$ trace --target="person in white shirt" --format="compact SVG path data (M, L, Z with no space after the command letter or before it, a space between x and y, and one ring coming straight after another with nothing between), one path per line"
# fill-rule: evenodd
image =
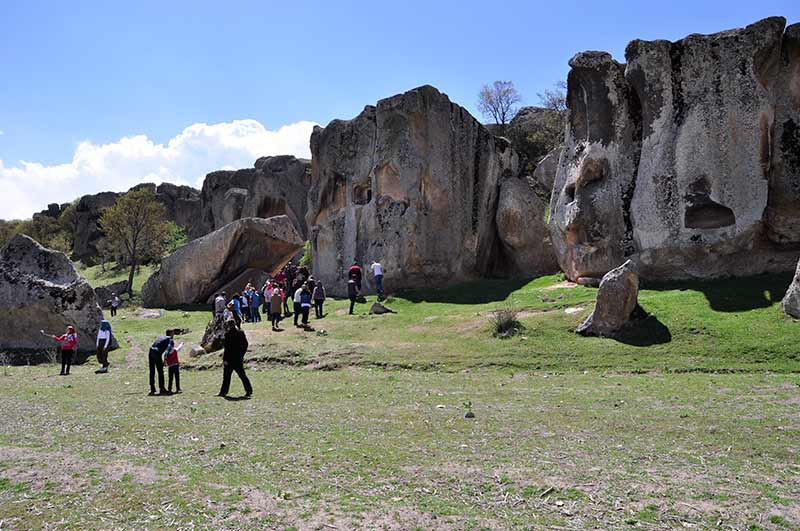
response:
M370 267L372 271L375 281L376 291L378 295L379 299L383 299L384 294L382 281L383 279L383 267L381 263L377 261L373 261Z
M302 285L298 285L298 286L294 293L293 300L293 308L294 326L297 327L299 326L298 322L298 318L301 317L302 311L302 304L301 306L302 298L302 292L303 290Z
M120 298L116 293L112 293L112 296L110 300L111 306L111 315L112 317L116 316L118 307L119 307L121 303L121 299Z
M101 320L96 342L97 354L97 359L101 366L102 367L95 372L99 374L108 372L109 363L108 360L108 352L112 335L111 324L106 320Z

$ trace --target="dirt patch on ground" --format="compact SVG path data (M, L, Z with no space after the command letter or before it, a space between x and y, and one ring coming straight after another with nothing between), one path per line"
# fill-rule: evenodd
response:
M578 287L580 285L573 282L566 280L554 284L541 289L547 291L558 289L566 289Z

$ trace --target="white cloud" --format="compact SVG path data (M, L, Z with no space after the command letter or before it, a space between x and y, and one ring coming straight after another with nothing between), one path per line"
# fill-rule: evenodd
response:
M6 166L0 159L0 188L3 192L0 209L0 219L28 218L35 212L45 209L48 203L65 203L85 194L107 191L124 191L141 182L169 182L199 187L206 173L221 169L252 167L257 158L263 156L288 154L310 159L309 138L315 123L303 121L281 127L276 131L267 130L256 120L236 120L229 123L211 124L200 123L189 126L165 144L156 144L144 135L125 137L114 143L98 145L88 141L79 144L70 163L46 166L36 162L20 161L15 166Z

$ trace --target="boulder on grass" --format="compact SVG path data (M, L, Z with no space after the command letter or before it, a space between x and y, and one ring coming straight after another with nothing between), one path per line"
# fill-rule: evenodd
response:
M795 275L781 303L781 307L785 313L796 319L800 319L800 263L799 261Z
M638 294L639 278L637 265L629 259L622 265L605 274L598 290L596 304L594 311L576 330L579 334L606 337L610 337L621 331L631 320L638 307Z
M379 302L374 302L371 306L369 312L370 315L381 315L383 314L398 313L393 310L387 307Z
M193 353L192 356L199 355L203 353L210 353L222 349L224 345L225 325L225 320L221 315L217 315L208 323L202 339L200 348L202 352ZM196 351L193 347L192 352Z
M183 246L162 260L160 268L147 280L142 289L143 306L151 308L171 307L196 303L203 303L248 269L256 269L273 273L280 269L303 245L303 241L288 216L276 216L268 219L254 218L240 219Z
M128 284L127 280L120 281L105 285L95 287L94 289L99 305L104 308L111 306L112 293L116 293L118 296L128 291Z
M55 348L56 344L53 338L42 336L41 329L50 334L62 334L68 325L74 325L78 334L78 355L94 353L96 336L103 313L97 302L94 290L84 278L79 275L70 261L63 253L45 248L28 236L17 234L0 252L0 351L8 351L19 356L14 361L38 361L42 354ZM117 348L117 341L112 337L111 348Z

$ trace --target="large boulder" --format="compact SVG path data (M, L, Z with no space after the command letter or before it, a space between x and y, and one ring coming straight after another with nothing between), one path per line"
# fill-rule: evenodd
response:
M63 253L44 248L28 236L17 234L0 252L0 345L0 350L9 352L16 357L30 353L35 360L37 353L53 350L56 345L52 338L42 336L40 329L52 334L62 334L68 325L75 326L78 336L78 353L84 355L95 351L96 336L103 313L97 303L94 291L87 281L79 275L70 261ZM112 339L112 349L117 347L116 339Z
M116 293L118 296L128 291L128 280L122 280L120 281L109 284L98 286L94 288L98 303L103 308L111 306L111 302L112 294Z
M235 220L246 217L267 218L280 215L288 215L301 237L305 237L307 231L306 227L307 195L310 182L310 162L290 156L259 157L253 168L230 171L218 171L208 174L204 181L201 196L202 223L189 232L191 239L225 226Z
M256 269L273 273L283 266L303 245L303 241L288 216L277 216L268 219L246 218L235 221L181 247L162 260L160 268L147 280L142 289L142 300L145 307L170 307L195 303L202 303L248 269Z
M797 319L800 319L800 263L799 261L793 280L788 289L781 303L782 308L785 313Z
M702 278L793 269L798 254L796 248L775 245L799 243L797 204L792 183L798 183L798 147L791 134L800 114L800 102L794 95L800 79L796 27L790 27L784 36L784 19L774 16L744 28L711 35L692 35L679 41L632 41L626 49L627 64L616 63L607 53L586 52L573 57L568 82L568 123L565 152L560 161L551 202L551 232L561 266L569 278L599 277L629 257L635 257L645 278Z
M501 247L495 219L500 179L518 175L518 157L506 140L494 137L464 109L431 86L424 86L380 101L349 121L334 120L324 128L315 128L311 138L312 178L307 219L315 276L323 281L330 294L343 295L346 289L346 271L354 260L367 264L376 258L386 267L393 288L399 289L446 285L496 273L499 264L508 262ZM366 282L370 288L372 280L368 274Z
M540 188L547 192L547 197L551 196L560 158L563 148L558 146L539 161L533 174L533 178Z
M103 210L113 205L119 194L112 192L104 192L96 194L82 196L76 205L74 225L75 232L72 253L73 259L82 261L92 264L98 255L97 245L103 234L98 225Z
M496 222L499 240L507 260L506 267L509 274L524 273L528 276L536 276L558 272L558 266L544 219L547 208L546 203L537 196L532 186L527 180L519 178L502 179L496 213Z
M606 337L613 336L622 330L631 320L638 307L638 295L639 279L637 267L634 262L628 260L622 265L608 272L603 278L598 289L595 308L592 313L576 330L579 334Z

